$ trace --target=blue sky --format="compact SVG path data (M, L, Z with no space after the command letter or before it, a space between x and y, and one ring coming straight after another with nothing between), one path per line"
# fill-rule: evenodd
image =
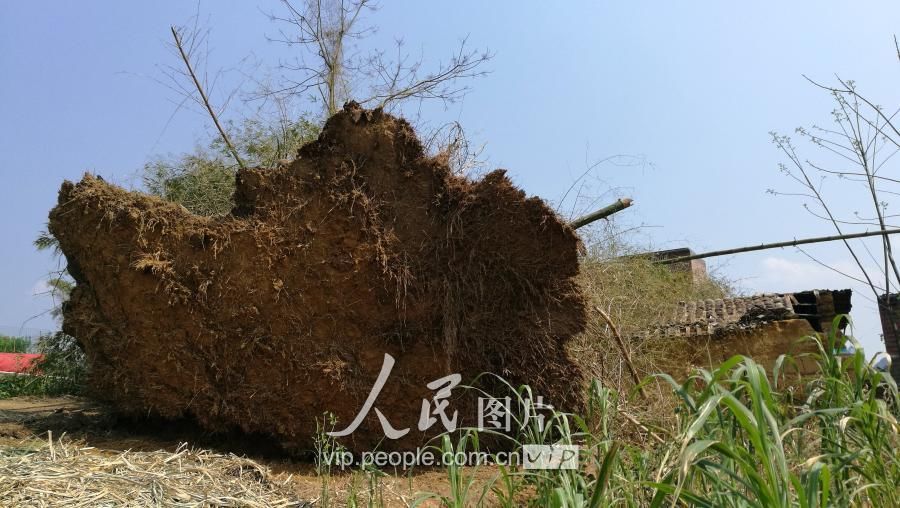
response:
M881 104L897 105L900 73L891 37L900 30L900 3L894 2L534 2L434 2L386 1L369 19L380 30L359 48L383 47L402 35L410 52L423 54L427 65L448 57L461 37L494 53L490 76L473 83L473 91L456 107L425 107L422 117L432 124L458 119L483 150L491 166L508 168L515 181L530 193L557 201L589 162L616 154L641 156L646 165L598 167L589 192L606 197L631 196L637 204L618 219L625 225L647 225L635 239L662 249L686 245L700 251L833 233L828 225L804 213L800 199L767 195L766 189L797 190L776 169L782 159L770 140L769 130L791 133L797 125L827 124L832 106L829 96L808 83L802 74L827 82L836 73L852 79ZM0 261L0 329L16 328L50 306L47 298L36 296L45 273L56 265L50 255L36 253L30 243L44 224L62 179L77 179L87 170L124 185L136 185L142 165L156 154L184 152L209 138L208 119L187 109L175 113L177 97L154 80L162 77L159 66L174 62L166 46L169 25L185 22L196 10L195 2L58 2L4 2L0 8L0 172L0 224L4 241ZM868 291L790 248L713 260L709 264L748 292L853 287L857 335L871 352L881 349L876 309ZM248 55L271 68L288 50L265 39L276 29L261 12L279 8L275 1L201 2L202 16L209 28L210 68L231 67ZM842 211L868 210L864 196L839 182L825 182ZM841 244L811 246L807 251L826 264L854 271ZM27 321L31 328L54 327L48 315ZM819 152L803 146L811 157Z

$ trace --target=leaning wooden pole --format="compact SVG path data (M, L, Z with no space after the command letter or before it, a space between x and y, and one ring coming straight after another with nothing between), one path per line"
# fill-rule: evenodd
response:
M574 229L577 229L592 223L596 221L610 216L633 205L633 200L629 198L621 198L612 204L596 211L578 218L569 223L569 226Z
M889 230L867 232L850 234L811 238L765 244L707 252L692 255L669 259L665 259L656 261L661 264L670 264L712 257L770 249L788 247L808 244L877 236L884 236L900 233L900 229L887 229Z

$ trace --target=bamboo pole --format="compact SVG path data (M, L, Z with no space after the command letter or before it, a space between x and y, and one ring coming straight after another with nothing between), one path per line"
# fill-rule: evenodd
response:
M629 207L633 204L633 200L629 198L621 198L612 204L596 211L578 218L569 223L569 226L573 229L578 229L589 224L601 219L605 218Z
M788 247L814 243L818 243L876 236L884 236L900 233L900 229L887 229L889 230L839 235L803 239L750 246L708 252L670 259L659 260L658 263L663 264L670 264L712 257L748 252L778 248Z

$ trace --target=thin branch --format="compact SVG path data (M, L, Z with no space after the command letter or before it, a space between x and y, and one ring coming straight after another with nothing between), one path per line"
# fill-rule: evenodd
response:
M662 444L666 444L666 441L632 416L624 411L619 410L619 413L623 415L625 419L642 430L648 433L657 443Z
M801 248L797 246L797 250L809 258L809 259L823 267L850 279L863 284L867 284L866 281L861 279L839 270L819 260L811 255ZM880 292L884 288L876 287Z
M806 170L800 161L788 137L784 136L779 136L773 133L773 139L777 147L783 151L794 164L803 176L803 180L801 180L790 172L786 167L782 167L782 170L812 191L818 201L828 216L839 235L843 234L839 224L818 189L814 186L810 180ZM877 294L875 287L859 258L847 240L843 238L843 243L867 280L872 291Z
M223 141L239 167L245 168L244 163L238 153L225 131L222 127L216 114L211 105L204 89L197 77L193 68L189 55L186 51L179 31L175 26L171 26L170 28L176 46L185 65L187 71L195 86L206 109L214 123Z
M446 65L442 65L435 71L422 78L418 77L421 60L407 66L408 57L399 56L402 41L397 41L398 48L398 60L392 64L383 61L382 53L377 53L368 61L374 75L379 76L381 82L370 97L360 102L364 104L374 102L379 107L387 109L396 103L411 99L437 99L447 103L453 103L468 93L469 86L452 86L458 79L483 77L489 72L480 68L494 56L490 52L466 51L466 39L463 39L455 54Z
M865 173L843 171L829 170L822 168L817 167L811 164L814 167L819 171L840 176L859 176L866 177ZM890 178L876 175L872 175L872 178L876 179L883 180L895 183L900 183L900 179ZM855 180L862 182L866 180Z
M291 46L302 46L311 58L306 63L299 57L294 65L282 64L281 68L301 76L297 78L284 78L283 86L271 93L300 94L311 92L322 105L324 115L329 116L337 111L342 103L351 97L351 86L362 85L363 91L356 93L358 102L369 107L391 108L405 101L438 99L447 104L463 98L470 89L466 84L458 84L460 80L481 77L488 73L482 65L493 57L488 51L468 51L465 38L449 61L427 75L421 76L422 59L412 60L402 52L403 40L396 40L396 60L387 57L384 51L376 50L363 57L352 54L350 44L353 39L360 39L373 32L374 28L360 28L366 10L376 10L372 0L343 0L331 3L320 0L308 0L301 3L293 0L280 0L287 13L282 15L269 14L270 20L282 24L288 30L279 30L279 37L269 39Z
M609 315L598 306L594 306L595 309L609 326L616 341L620 348L627 366L638 389L638 390L644 399L648 398L641 384L641 380L633 363L624 341L615 325Z

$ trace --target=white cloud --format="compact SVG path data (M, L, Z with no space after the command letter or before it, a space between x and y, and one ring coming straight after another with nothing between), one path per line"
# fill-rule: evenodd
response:
M851 262L842 261L825 263L836 270L832 270L812 261L795 261L779 257L770 256L765 258L761 262L761 268L760 277L747 282L760 292L786 292L816 289L836 289L855 288L859 283L835 271L839 271L854 277L859 277L859 269Z

